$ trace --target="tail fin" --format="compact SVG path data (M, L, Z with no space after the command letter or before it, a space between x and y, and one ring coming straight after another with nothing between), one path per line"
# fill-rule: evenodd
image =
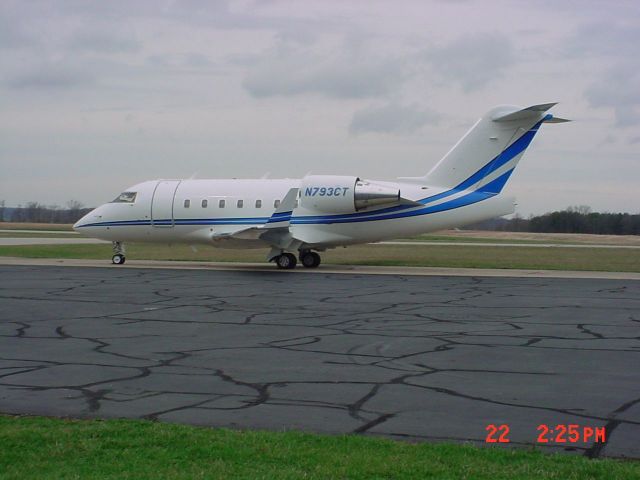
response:
M543 122L559 123L568 120L556 118L546 112L556 103L549 103L524 108L512 106L501 106L495 107L485 114L465 135L433 168L423 179L431 185L464 190L475 190L496 194L500 192Z

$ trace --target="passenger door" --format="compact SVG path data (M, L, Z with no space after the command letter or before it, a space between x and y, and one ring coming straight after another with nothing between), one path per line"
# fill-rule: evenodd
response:
M176 191L181 181L179 180L159 180L154 190L151 206L151 224L155 227L174 227L174 200Z

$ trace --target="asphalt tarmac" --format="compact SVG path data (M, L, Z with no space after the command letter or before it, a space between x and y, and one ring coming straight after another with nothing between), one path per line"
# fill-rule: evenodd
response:
M273 271L243 271L0 265L0 413L83 417L125 417L214 426L378 435L413 441L447 441L485 443L495 424L493 439L509 439L497 446L532 446L587 455L640 458L640 281L625 279L525 278L464 276L375 275L318 272L312 275ZM594 440L596 428L605 427L605 442Z

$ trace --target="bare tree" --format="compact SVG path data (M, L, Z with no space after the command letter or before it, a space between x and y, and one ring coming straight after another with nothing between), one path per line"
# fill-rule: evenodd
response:
M85 206L82 203L76 200L70 200L66 202L66 205L67 209L72 211L81 209Z
M76 200L69 200L66 204L67 210L66 214L65 223L73 223L79 219L82 216L81 211L84 205L80 202Z

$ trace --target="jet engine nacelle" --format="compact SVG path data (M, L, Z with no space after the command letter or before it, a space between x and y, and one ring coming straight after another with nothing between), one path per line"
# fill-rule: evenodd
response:
M300 198L302 207L329 213L353 213L370 207L397 204L400 200L400 193L399 189L364 181L354 176L311 175L302 178Z

